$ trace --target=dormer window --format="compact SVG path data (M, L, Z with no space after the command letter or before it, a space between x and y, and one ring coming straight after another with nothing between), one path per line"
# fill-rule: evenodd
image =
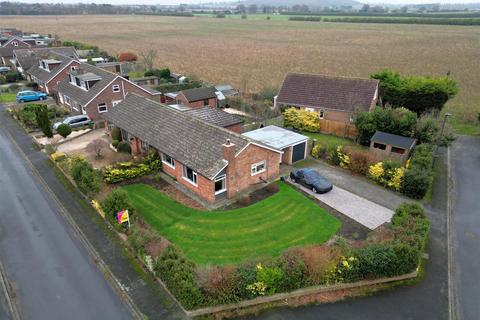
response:
M113 92L120 92L120 86L118 85L113 85L112 88Z
M13 46L18 47L18 42L16 41L14 41L12 42Z
M78 69L78 66L71 66L70 70L71 68L71 71L74 71Z

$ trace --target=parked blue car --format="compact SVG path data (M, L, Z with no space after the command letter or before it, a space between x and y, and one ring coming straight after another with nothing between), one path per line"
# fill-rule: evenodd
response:
M47 99L47 95L46 94L42 92L32 91L21 91L17 93L16 98L17 102L25 102L32 101L45 100Z

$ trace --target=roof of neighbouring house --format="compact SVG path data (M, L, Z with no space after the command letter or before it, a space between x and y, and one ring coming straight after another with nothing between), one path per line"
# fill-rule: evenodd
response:
M218 97L217 96L213 87L203 87L201 88L196 88L184 90L183 90L178 93L182 93L189 102L197 101L207 99L214 98Z
M42 59L53 61L55 60L55 63L60 63L50 71L47 71L41 68L38 63L31 66L27 71L31 75L37 79L45 83L49 81L54 78L58 71L63 69L75 59L70 58L66 56L61 55L54 52L50 52L47 56Z
M100 68L98 68L87 63L81 63L78 69L75 70L76 74L92 74L102 79L92 85L88 91L70 83L69 77L65 77L57 86L57 91L68 96L72 100L83 105L85 105L89 102L117 77L118 75Z
M292 131L272 125L266 127L243 133L242 135L249 138L259 141L266 145L279 150L283 149L309 139L308 137Z
M251 141L245 137L209 123L184 112L166 106L133 93L131 93L119 104L108 112L102 115L106 120L123 129L147 143L172 157L206 177L212 179L224 168L227 163L223 158L223 144L229 139L234 144L236 153L241 150Z
M393 134L380 131L376 131L374 135L372 136L371 141L377 142L394 146L406 149L411 149L414 145L416 141L416 139Z
M371 79L340 77L335 76L291 73L286 76L283 82L276 100L278 104L291 105L315 108L331 109L345 111L354 111L357 109L368 111L376 94L379 81Z
M147 85L140 85L141 87L152 95L160 95L161 93L161 92Z
M45 48L37 48L15 49L13 51L18 63L23 69L23 70L27 70L37 63L41 59L48 56L48 54L52 52L66 56L74 59L78 59L78 56L74 47L49 47Z
M200 108L194 108L184 112L188 113L188 114L218 126L223 127L227 127L245 122L237 116L228 113L218 108L207 106Z

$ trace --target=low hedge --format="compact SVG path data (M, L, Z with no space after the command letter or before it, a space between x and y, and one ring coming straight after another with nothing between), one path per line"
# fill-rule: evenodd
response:
M127 162L119 162L114 165L105 167L103 170L103 176L106 183L112 184L131 179L141 176L156 172L161 169L162 163L160 158L157 152L151 151L145 158L143 163Z
M105 167L103 170L104 181L110 184L117 183L126 180L131 179L148 174L152 171L149 166L145 164L141 163L127 162L121 162L114 165Z
M432 166L435 147L430 144L422 144L415 147L412 156L408 162L407 169L404 175L401 188L401 192L407 196L416 199L423 199L433 182L433 170Z
M98 193L100 189L101 185L101 172L93 167L88 161L80 157L76 157L71 159L70 168L70 174L73 179L76 183L79 189L84 193L90 196L92 196Z

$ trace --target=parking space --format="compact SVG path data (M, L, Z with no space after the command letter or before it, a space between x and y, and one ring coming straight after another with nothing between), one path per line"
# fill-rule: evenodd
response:
M391 210L336 186L334 186L332 191L324 194L318 194L314 193L309 189L297 184L294 184L303 191L313 196L322 202L348 217L356 221L371 230L373 230L385 223L390 222L394 212Z

